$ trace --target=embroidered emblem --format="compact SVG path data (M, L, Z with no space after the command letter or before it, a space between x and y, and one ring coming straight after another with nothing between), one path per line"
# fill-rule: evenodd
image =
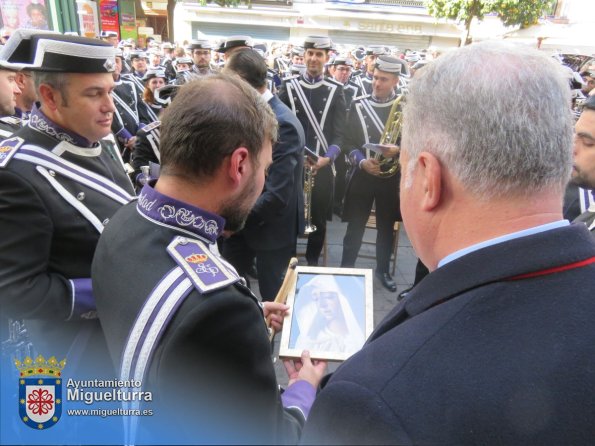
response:
M201 241L178 236L168 246L167 251L177 264L181 267L197 289L203 294L226 287L240 280L237 274L223 263L215 254L211 252L206 244Z
M205 254L193 254L193 255L186 257L186 259L185 260L190 263L196 263L196 264L200 263L204 263L208 258Z
M6 166L10 160L18 150L20 146L24 143L23 139L18 137L14 137L0 142L0 169Z
M65 141L75 145L77 145L75 140L71 136L66 133L58 131L52 126L44 119L38 115L32 114L29 123L31 127L41 131L61 141Z
M167 222L169 220L174 221L179 227L190 226L194 228L203 230L206 234L213 235L218 233L219 229L217 222L214 220L206 220L200 215L196 215L190 210L183 208L177 208L173 205L165 204L157 209L163 221Z

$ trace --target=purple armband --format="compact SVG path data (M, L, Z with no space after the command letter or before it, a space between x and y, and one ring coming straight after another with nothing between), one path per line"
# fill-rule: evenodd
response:
M71 313L68 320L85 319L92 319L96 318L96 308L95 301L92 290L92 282L90 278L82 278L80 279L73 279L69 280L72 288L72 306Z
M334 162L336 158L337 158L341 151L339 147L336 145L330 145L324 156L330 158L332 162Z
M303 415L306 420L308 416L316 395L316 389L308 382L304 380L298 380L286 389L282 396L282 403L285 408L297 408Z

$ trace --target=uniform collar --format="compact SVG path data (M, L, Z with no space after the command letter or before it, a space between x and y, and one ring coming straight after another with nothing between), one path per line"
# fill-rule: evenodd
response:
M324 76L324 75L321 74L321 75L314 77L310 76L309 73L305 72L304 71L303 77L305 81L311 84L314 84L319 82L323 80Z
M386 99L382 100L378 99L377 97L372 94L371 96L371 100L374 102L379 103L381 104L386 103L393 101L396 97L397 96L396 93L394 93Z
M141 191L138 198L137 209L141 215L162 225L172 227L186 233L190 233L210 243L215 243L217 239L223 231L225 223L225 219L217 215L162 194L155 190L150 184L146 184Z
M57 140L67 142L76 146L90 148L97 147L98 143L90 141L78 134L63 128L48 118L39 108L39 103L35 103L31 112L28 124L30 127Z

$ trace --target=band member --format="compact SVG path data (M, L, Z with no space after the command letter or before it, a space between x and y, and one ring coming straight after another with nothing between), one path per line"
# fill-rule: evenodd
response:
M187 49L190 53L194 63L192 69L193 75L202 76L215 73L210 67L212 44L207 40L192 40L188 45Z
M130 152L134 146L135 136L138 130L141 126L139 110L146 107L142 102L139 104L134 83L127 78L121 75L123 64L123 54L120 49L116 49L115 58L115 65L113 74L114 84L114 89L112 93L115 107L114 117L112 123L112 131L116 138L120 148L124 160L128 162L130 158Z
M389 267L392 244L394 223L398 218L399 201L398 196L399 174L381 178L382 171L374 152L368 148L363 148L366 143L378 143L381 138L393 104L397 97L394 90L398 83L401 65L395 58L388 56L379 56L376 61L373 77L371 97L362 97L355 100L349 115L345 144L353 169L347 188L343 217L344 221L348 221L346 232L343 242L342 267L354 267L361 245L366 223L369 217L374 202L375 204L377 232L376 239L376 276L385 288L392 292L396 291L396 285L389 273ZM388 158L398 156L397 148L393 148L391 153L383 154Z
M282 101L291 108L304 128L307 146L319 156L314 168L316 172L315 181L312 193L312 224L318 229L309 235L306 251L306 259L309 265L317 265L324 243L326 232L326 219L331 216L334 176L334 161L340 154L346 118L345 100L341 84L323 76L324 66L329 61L329 52L332 48L332 43L329 37L311 36L306 38L304 43L306 70L302 75L284 80L279 96Z
M237 36L231 36L222 41L215 51L223 55L224 61L231 57L234 51L243 48L254 48L254 43L251 37L243 35L239 35Z
M98 310L114 361L119 365L121 380L137 379L157 398L146 408L154 408L154 415L139 421L137 443L176 444L190 442L217 444L295 444L325 367L324 363L313 364L306 353L299 373L290 363L291 382L280 399L264 316L287 308L282 304L265 302L264 307L243 283L234 268L217 253L216 240L225 231L231 233L240 229L264 186L265 171L272 161L272 143L276 138L277 123L273 112L255 90L236 76L215 74L184 85L162 118L161 174L157 182L145 185L136 202L124 207L112 220L99 242L93 265L93 278L97 291ZM277 314L277 328L282 319Z
M353 62L351 58L344 56L334 56L329 62L328 67L330 76L335 80L343 85L347 112L349 110L352 100L356 97L362 95L361 90L355 83L350 82L353 69Z
M143 79L144 85L143 98L142 98L148 112L148 118L153 122L159 120L159 115L163 109L163 105L155 100L155 91L160 88L165 86L166 80L166 76L164 70L160 69L156 70L147 70L147 71Z
M386 53L385 47L377 45L366 47L364 61L362 65L362 73L358 76L354 77L354 82L361 90L362 94L372 94L372 84L374 71L377 57Z
M0 138L4 139L10 136L21 127L21 120L15 116L17 101L17 96L21 95L21 91L19 88L16 80L17 76L17 67L10 64L5 61L0 60Z
M118 33L114 31L102 31L100 34L100 39L110 44L115 48L117 48L119 43L118 37Z
M346 111L348 114L353 98L360 95L361 89L357 86L355 82L351 82L350 79L353 67L353 62L349 57L341 56L333 56L327 65L330 76L338 82L342 84L345 97ZM333 208L333 212L341 217L343 210L343 202L345 193L347 170L347 161L345 155L341 154L335 160L336 175L334 185Z
M24 318L34 345L39 353L68 359L70 373L90 376L101 377L106 366L106 347L96 315L94 294L90 280L92 258L99 235L117 209L134 198L134 192L113 139L109 137L114 109L111 93L113 87L114 47L99 40L55 34L36 34L31 37L30 44L35 63L27 67L32 70L40 102L33 109L28 124L0 144L3 149L0 164L0 230L5 236L0 239L0 284L1 308L14 318ZM106 373L113 377L113 370Z

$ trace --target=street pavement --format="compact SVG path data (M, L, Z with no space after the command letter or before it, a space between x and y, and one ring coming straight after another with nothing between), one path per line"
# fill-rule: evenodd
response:
M414 280L417 259L404 228L401 223L399 234L397 253L396 273L393 277L397 285L397 292L391 292L384 288L380 282L374 276L373 293L374 321L375 327L396 304L398 293L410 287ZM328 222L327 229L327 246L328 252L327 267L339 267L342 253L343 239L347 224L340 221L335 214L332 222ZM282 364L277 358L281 333L275 336L274 353L275 365L279 383L284 386L287 382L287 377ZM373 273L375 266L375 259L358 258L355 268L371 268ZM375 256L375 245L363 244L360 253ZM363 239L374 242L376 231L372 229L367 229ZM252 287L258 296L257 280L251 279ZM336 363L329 363L329 371L333 371L340 364ZM298 257L298 265L306 265L304 257ZM300 244L305 243L305 240L298 240L298 254L300 251ZM321 255L320 266L323 266Z

